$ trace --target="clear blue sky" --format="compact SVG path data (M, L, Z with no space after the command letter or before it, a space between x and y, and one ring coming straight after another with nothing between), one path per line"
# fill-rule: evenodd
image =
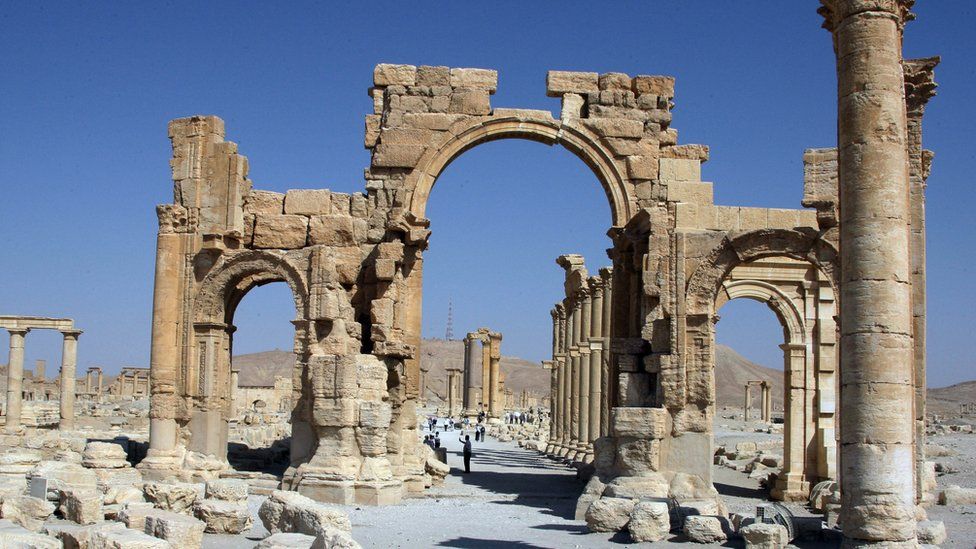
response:
M674 123L680 142L710 144L712 153L702 175L714 183L718 204L798 208L802 193L802 149L835 144L835 77L830 35L820 28L816 2L758 1L735 5L703 1L564 3L539 2L216 3L91 4L6 2L0 11L0 313L72 316L85 332L79 343L79 368L100 364L108 369L148 364L156 204L172 201L166 123L173 118L199 113L223 116L229 136L249 158L254 185L261 189L322 188L350 192L363 189L363 118L372 108L367 93L374 63L385 62L495 68L501 74L493 105L558 110L558 101L545 96L544 76L548 69L675 75L678 81ZM486 325L505 333L504 352L538 360L549 353L549 308L561 293L562 273L552 259L562 252L584 253L592 270L607 263L609 210L595 177L569 152L532 142L494 142L464 153L437 182L428 211L433 231L425 272L424 335L444 337L448 301L453 299L456 335ZM975 251L972 178L976 165L970 122L976 117L975 4L969 1L929 0L917 4L918 20L907 27L906 56L944 56L936 75L941 86L926 115L925 144L937 153L928 191L930 383L942 385L973 378L976 310L971 284ZM247 296L237 314L236 352L291 347L292 306L285 287L270 285ZM718 338L760 363L779 367L781 334L771 312L754 303L732 303L723 309ZM27 360L60 361L60 337L35 331L27 339ZM7 333L0 334L0 361L6 360Z

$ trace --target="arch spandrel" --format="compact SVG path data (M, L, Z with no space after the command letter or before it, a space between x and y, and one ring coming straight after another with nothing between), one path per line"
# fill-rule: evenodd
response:
M613 226L622 227L636 214L637 202L631 191L632 186L614 161L613 154L600 143L598 137L574 120L565 122L551 117L548 112L542 112L543 116L534 117L514 116L506 113L484 117L471 118L458 121L436 142L430 146L406 178L405 187L410 192L409 211L418 219L424 219L428 199L437 179L447 166L466 151L478 145L499 139L523 139L550 145L560 144L579 158L591 169L600 182L610 205Z
M799 230L764 229L723 238L719 245L707 254L688 279L686 286L686 301L688 314L712 314L723 283L736 266L767 257L786 257L811 264L823 273L832 286L836 289L839 270L837 250L829 243L820 238L818 234Z

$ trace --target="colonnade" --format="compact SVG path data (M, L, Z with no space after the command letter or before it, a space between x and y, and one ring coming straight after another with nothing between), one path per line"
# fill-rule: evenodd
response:
M150 389L149 385L150 381L150 373L148 368L133 368L123 368L115 381L113 389L114 394L121 396L149 396Z
M501 389L500 350L502 335L486 328L480 328L475 332L468 333L464 340L463 397L463 414L467 416L476 416L480 411L485 411L489 417L498 418L504 413L504 396ZM475 384L477 377L475 372L477 363L480 363L481 379L480 401L478 388ZM481 345L479 358L477 343Z
M611 284L611 269L601 269L600 276L587 277L581 256L560 256L558 261L567 271L566 298L551 310L553 325L552 360L543 364L551 370L550 441L545 452L551 455L587 463L593 460L593 441L608 434L609 403L608 399Z
M60 376L60 419L59 428L64 429L74 429L75 417L74 409L77 355L77 342L82 331L74 328L72 319L58 319L37 317L0 316L0 328L6 328L9 334L9 354L7 374L7 388L5 412L7 429L16 429L22 425L23 378L24 348L27 334L33 329L54 329L60 331L63 337L62 350L62 362Z
M101 396L103 389L103 373L101 367L89 367L86 372L85 381L85 392L89 397L93 396L97 397Z

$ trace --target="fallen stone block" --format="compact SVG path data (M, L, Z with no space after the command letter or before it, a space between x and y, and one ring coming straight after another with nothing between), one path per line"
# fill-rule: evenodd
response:
M361 545L354 541L351 536L347 533L334 528L327 528L316 536L310 549L361 549Z
M126 528L124 529L101 530L93 533L88 549L174 549L173 545L166 541L141 532Z
M131 502L123 504L117 515L117 519L121 522L128 528L140 531L144 531L145 525L145 519L147 515L155 509L151 503L137 502Z
M60 509L65 519L82 525L95 524L104 520L104 516L102 506L102 495L95 492L61 491Z
M143 488L145 498L157 508L163 510L177 512L190 512L200 495L198 486L193 484L175 483L146 483Z
M62 543L56 538L31 531L10 520L4 519L0 521L0 548L21 549L62 549Z
M976 489L967 488L963 488L957 485L951 485L939 493L939 505L969 505L976 504Z
M940 545L946 542L947 536L946 528L943 521L924 520L917 523L917 538L920 543L935 545Z
M588 529L592 532L615 532L623 530L627 525L630 519L630 515L636 505L636 500L627 498L604 497L593 502L587 510L585 517Z
M107 442L92 441L87 443L82 454L82 465L89 468L98 468L107 469L124 468L130 465L126 459L127 456L125 451L119 444Z
M721 517L712 516L692 515L685 518L683 531L685 535L690 541L707 544L727 541L727 536Z
M124 530L125 526L118 522L113 521L84 526L70 523L49 524L45 524L44 529L47 534L56 538L60 541L64 549L87 549L92 547L92 541L96 532L114 530Z
M667 503L662 501L639 501L631 512L628 527L632 539L636 542L651 542L663 540L667 537L671 529L669 508Z
M246 481L239 479L217 479L206 482L205 491L205 498L234 502L241 502L247 500L248 492L248 485Z
M740 529L739 533L745 541L747 549L784 549L789 543L789 534L785 527L779 524L761 523L752 523Z
M341 509L327 506L316 502L296 492L278 490L272 493L259 509L259 516L266 529L272 533L284 532L289 533L298 533L315 536L327 527L332 527L344 532L351 532L351 523L347 513Z
M41 461L31 472L32 477L42 477L47 479L47 500L55 502L60 501L60 492L69 490L80 491L95 491L98 487L97 478L94 472L77 463L53 461Z
M31 531L39 531L46 519L52 515L55 510L55 505L43 499L29 496L9 496L4 499L0 508L0 516L13 522Z
M263 540L254 547L254 549L310 549L316 538L308 535L293 533L276 533Z
M175 512L156 509L146 515L144 532L157 538L168 541L174 548L187 549L197 549L201 547L205 523L199 520Z
M206 533L238 534L248 530L252 524L252 520L246 502L230 501L207 499L197 503L194 510L194 515L206 525L205 529Z

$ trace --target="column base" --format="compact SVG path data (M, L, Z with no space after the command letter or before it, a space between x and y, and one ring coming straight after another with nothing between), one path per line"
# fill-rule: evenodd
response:
M775 500L792 502L807 501L809 497L811 488L810 482L805 480L801 474L795 473L786 473L778 476L776 482L770 493L770 497Z
M342 505L367 505L372 506L399 504L406 489L402 481L398 480L369 482L345 480L327 480L305 475L298 481L297 492L316 501Z

